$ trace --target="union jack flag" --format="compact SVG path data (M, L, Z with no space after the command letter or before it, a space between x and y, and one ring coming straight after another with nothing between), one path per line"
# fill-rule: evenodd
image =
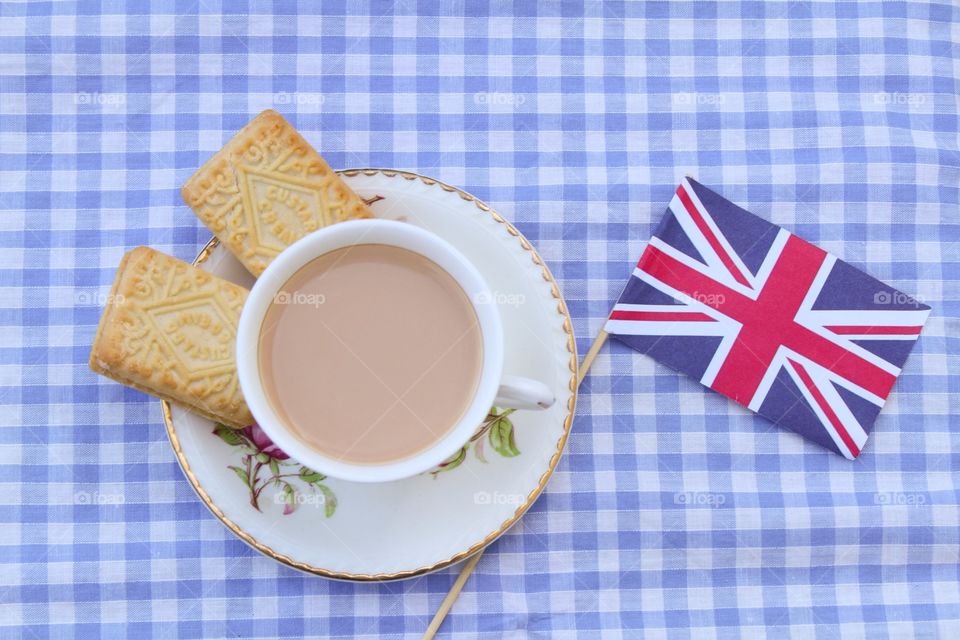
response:
M793 234L750 213L693 180L687 178L680 184L663 220L647 246L605 326L607 334L681 372L767 418L851 459L857 457L931 309Z

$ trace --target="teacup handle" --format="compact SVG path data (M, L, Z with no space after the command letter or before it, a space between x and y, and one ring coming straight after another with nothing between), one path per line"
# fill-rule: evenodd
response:
M495 401L496 406L520 409L547 409L555 403L555 396L547 386L539 381L524 377L513 375L504 375L501 382Z

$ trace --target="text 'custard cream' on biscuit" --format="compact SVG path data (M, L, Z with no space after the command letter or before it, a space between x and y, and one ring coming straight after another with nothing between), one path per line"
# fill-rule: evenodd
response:
M127 253L122 260L92 347L89 364L93 370L126 385L179 404L209 419L237 427L251 424L253 420L241 394L235 360L236 332L242 307L248 294L246 289L211 275L192 265L146 247L139 247Z
M192 176L182 189L183 198L201 220L254 276L259 276L270 262L285 248L308 233L333 223L350 219L372 217L372 213L361 198L353 192L294 128L275 111L267 110L252 120Z

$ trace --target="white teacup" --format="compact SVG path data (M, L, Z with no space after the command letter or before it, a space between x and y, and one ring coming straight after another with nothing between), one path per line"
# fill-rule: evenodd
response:
M259 277L250 293L240 318L237 340L237 362L240 384L249 409L262 429L282 450L307 467L336 478L360 482L387 482L415 475L433 468L451 456L469 440L486 416L491 406L533 409L549 408L554 402L554 396L547 386L537 380L504 374L504 341L501 317L488 285L474 265L452 245L434 234L406 223L384 220L355 220L335 224L308 235L284 250ZM357 463L335 458L318 451L302 441L272 408L262 383L258 354L262 323L269 308L282 286L301 268L321 255L357 244L380 244L400 247L422 255L440 266L459 284L472 304L480 326L483 350L480 376L473 398L457 423L425 450L401 459L379 463Z

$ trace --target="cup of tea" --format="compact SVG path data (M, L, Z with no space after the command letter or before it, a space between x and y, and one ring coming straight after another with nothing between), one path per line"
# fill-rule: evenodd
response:
M262 429L281 449L305 466L337 478L361 482L386 482L415 475L441 464L469 440L492 406L542 410L554 404L553 392L542 382L504 373L504 337L500 313L489 288L479 271L459 250L435 234L406 223L384 220L356 220L338 223L309 234L280 253L256 281L242 311L237 334L237 362L240 384L248 407Z

